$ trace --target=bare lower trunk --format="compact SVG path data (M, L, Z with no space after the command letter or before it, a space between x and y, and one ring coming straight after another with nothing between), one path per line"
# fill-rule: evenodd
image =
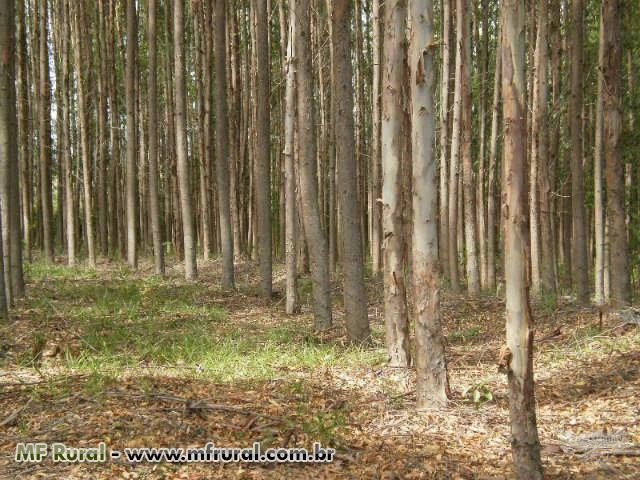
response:
M539 173L539 185L540 207L539 214L540 218L541 270L541 283L543 291L555 295L556 291L555 260L555 253L552 224L553 220L552 213L552 184L554 177L555 166L550 163L549 145L550 131L550 116L548 110L548 91L547 80L548 76L546 64L549 63L547 25L549 21L548 14L548 0L543 0L540 4L540 15L545 24L544 28L538 27L541 36L546 45L540 49L541 62L544 67L540 70L544 75L541 86L541 100L543 108L542 116L543 124L538 137Z
M210 9L202 3L196 3L192 5L194 10L191 16L193 21L194 41L197 53L194 60L194 67L198 93L198 116L200 133L199 138L193 140L198 144L198 159L199 201L198 212L200 241L204 261L209 260L212 251L211 242L211 200L209 195L208 146L211 139L208 123L210 119L210 113L207 106L210 102L208 80L210 59L207 38L211 31L211 27L204 24Z
M0 275L0 321L6 321L9 319L8 308L8 300L6 294L5 282L4 275ZM0 273L4 271L4 257L3 250L2 241L0 241ZM0 23L0 42L2 42L3 30L8 30L9 27ZM5 13L0 10L0 18L4 17ZM0 215L0 232L2 228L2 220ZM0 45L0 49L5 50L6 47L4 45Z
M118 228L120 218L118 214L118 207L119 201L118 197L119 191L116 184L120 181L118 172L120 164L120 127L119 114L118 91L116 79L115 56L112 22L113 21L111 9L113 6L113 1L109 1L109 6L108 13L105 17L106 24L106 54L108 58L107 62L109 66L108 71L107 88L109 111L109 118L110 126L109 131L110 153L110 157L108 177L108 183L110 191L107 200L109 211L108 234L109 232L108 244L113 252L118 250L121 242L122 230Z
M31 192L29 152L29 146L31 135L29 128L29 117L27 67L26 31L25 8L23 2L17 2L19 38L16 43L18 48L17 75L18 100L17 105L18 110L19 132L19 179L21 202L21 210L17 215L21 215L23 244L23 253L27 261L31 262L31 241L30 230Z
M573 0L571 8L572 20L573 25L571 29L571 86L570 109L571 159L571 191L572 213L572 256L571 261L573 281L578 301L585 304L589 299L586 232L583 154L582 115L583 99L583 0Z
M451 34L451 0L443 0L442 5L443 12L442 41L442 62L440 84L441 93L440 98L440 135L439 196L440 200L439 207L439 259L444 271L448 272L449 260L448 238L449 230L449 216L448 190L449 184L448 159L450 155L448 130L449 122L449 86L451 73L449 68L452 49L450 42Z
M271 188L270 173L271 169L269 136L270 132L269 98L270 82L270 61L268 35L268 23L267 0L259 0L254 3L256 7L255 13L257 58L256 73L256 153L255 166L257 221L257 246L260 269L260 282L262 295L267 298L271 298L272 288L272 244L271 221Z
M343 250L341 258L344 277L344 295L345 321L349 340L356 342L367 342L370 336L364 280L361 232L359 222L357 195L356 162L354 139L353 99L350 29L351 15L350 0L334 0L332 4L331 16L333 61L332 90L335 100L333 113L334 118L338 187L338 200L340 211L341 235Z
M19 205L10 199L10 182L15 179L18 167L18 131L15 86L15 6L14 2L4 2L0 8L0 154L0 192L3 212L0 216L0 231L3 235L0 239L0 320L8 320L8 307L11 302L11 258L6 255L11 252L9 228L13 214L10 209L19 209ZM5 277L4 272L10 273Z
M496 283L496 230L498 226L496 220L496 183L499 118L500 109L502 57L501 50L502 29L501 24L498 27L496 54L496 60L494 82L494 94L492 108L491 133L489 149L489 160L487 190L487 289L490 291L495 291Z
M621 97L621 60L621 2L617 0L603 0L601 10L602 20L601 24L602 32L601 40L604 46L600 67L603 73L604 83L602 91L603 99L603 151L604 155L607 193L607 216L609 236L610 290L612 304L627 304L631 301L630 288L628 244L625 221L625 201L624 174L621 153L622 112Z
M286 85L285 102L284 135L285 183L285 232L286 278L286 314L298 313L300 309L297 288L297 247L296 243L297 235L297 217L294 160L294 140L296 103L295 78L295 64L296 60L294 50L295 26L294 10L290 17L290 26L287 50Z
M148 7L149 11L148 26L148 35L149 47L148 51L149 61L148 97L149 161L149 201L154 257L154 269L156 274L163 275L165 270L161 228L160 205L158 190L158 162L157 139L157 61L156 36L156 0L149 0Z
M451 141L449 180L449 197L448 202L449 206L448 223L449 228L448 239L449 273L451 288L454 292L459 291L458 256L458 235L459 231L458 224L460 213L458 206L460 192L459 191L459 169L462 139L463 91L463 79L464 71L463 60L465 47L464 31L465 15L464 6L460 7L459 1L456 13L456 46L454 108Z
M97 11L97 35L96 42L99 48L98 56L99 60L97 65L98 103L97 117L96 188L97 192L96 199L97 229L99 255L106 255L108 251L108 231L107 186L107 153L108 140L107 133L108 129L107 108L107 83L108 79L107 60L105 13L104 1L100 0L95 3Z
M603 304L606 300L605 291L605 215L603 175L603 100L604 74L599 67L597 77L597 87L594 151L594 225L595 260L594 271L595 291L594 300L597 305ZM605 51L603 38L604 34L601 16L600 25L599 64L603 64Z
M222 285L223 289L233 289L235 284L234 275L234 250L230 211L230 189L228 155L229 150L228 135L228 121L226 97L227 93L226 62L226 38L225 33L226 23L226 2L222 0L215 0L215 28L214 32L215 50L216 98L216 167L221 248L223 260Z
M513 0L503 0L502 6L503 32L502 59L502 88L504 97L503 110L504 146L503 193L504 205L503 212L505 225L506 347L501 363L508 376L512 452L516 479L541 480L543 476L536 422L533 371L533 321L530 308L527 280L527 254L528 246L526 216L527 187L525 182L526 142L524 13L524 2Z
M487 95L488 43L489 42L488 29L488 0L482 0L475 11L475 26L474 31L480 44L479 63L479 83L479 127L480 133L478 163L478 174L476 184L477 231L480 273L480 287L485 290L487 286L487 232L485 198L486 157Z
M372 144L370 194L369 204L370 214L370 247L372 267L372 273L377 274L382 270L381 235L381 209L379 201L381 194L381 140L380 135L381 115L380 102L381 88L381 63L382 59L381 16L381 0L373 0L372 15L373 71L372 98L372 129L371 140Z
M382 118L381 129L383 186L382 191L383 250L384 260L384 311L387 348L390 364L394 366L407 366L410 362L410 354L408 346L408 338L406 293L404 276L405 258L405 249L402 194L403 190L403 174L401 166L403 143L403 126L405 114L404 103L401 99L403 91L404 67L405 24L407 9L406 0L395 0L385 3L384 20L385 29L383 50L384 54L382 78Z
M461 72L460 79L461 83L462 106L460 131L461 135L461 151L463 174L464 217L464 240L466 259L467 291L470 296L479 293L480 287L476 227L476 217L474 179L472 152L472 122L471 77L470 71L472 66L471 49L471 2L467 0L457 0L457 15L464 17L458 19L458 25L462 27L459 51L461 57L460 64Z
M48 56L47 37L48 0L41 0L39 7L39 95L38 109L39 123L38 131L39 137L40 194L41 207L44 257L46 261L52 263L54 259L54 252L52 222L52 206L50 161L49 157L51 144L50 117L49 54Z
M83 24L84 26L84 15L82 3L77 3L74 9L74 21L73 25L75 45L74 53L77 72L78 96L78 112L80 127L80 142L82 161L83 184L84 226L89 258L89 266L95 266L96 262L93 223L93 219L91 171L92 159L91 161L89 121L87 115L86 100L86 73L84 69L84 61L82 53L82 49L85 44L81 30Z
M537 295L543 292L555 293L555 283L553 254L553 244L550 233L550 221L549 201L550 197L548 155L547 81L548 47L548 0L542 0L539 4L536 47L534 64L535 68L534 83L531 164L531 194L530 213L532 260L532 271L533 293ZM536 262L534 262L534 245L535 247Z
M560 257L564 254L560 246L562 219L562 198L553 192L561 192L564 181L564 177L558 174L564 158L564 152L561 148L560 137L562 124L565 117L561 112L562 107L561 100L561 64L562 39L560 29L561 15L561 3L557 0L552 0L549 5L550 10L549 37L550 58L551 68L550 72L551 80L551 105L549 127L549 187L552 191L550 202L551 232L553 248L555 279L557 284L560 279L558 266L563 263Z
M126 82L125 97L127 122L126 173L126 203L127 235L127 262L133 268L137 268L138 255L137 250L137 227L138 203L137 182L138 182L136 153L137 149L137 131L135 115L135 81L137 38L137 23L136 4L135 0L127 0L127 39L126 62Z
M243 106L249 95L243 95L244 84L242 78L244 69L242 63L240 47L240 36L238 32L238 25L235 13L228 15L229 25L227 29L228 33L228 48L231 66L229 83L231 91L229 95L230 104L229 113L229 143L230 147L229 166L229 175L230 213L232 228L232 241L235 258L241 258L244 252L242 240L243 225L241 223L241 209L238 203L241 189L238 183L238 175L239 167L244 160L245 137L242 132L244 115ZM216 232L220 231L216 227Z
M541 62L541 49L547 50L546 27L546 21L541 19L540 12L537 12L538 21L537 26L537 34L533 56L533 77L531 81L531 101L532 107L530 128L531 136L529 140L531 145L529 160L529 179L530 183L529 194L530 261L531 269L531 293L536 297L541 294L540 252L540 220L539 207L539 145L538 140L539 132L543 127L543 110L545 106L541 97L543 86L543 79L546 75L546 63ZM529 31L532 32L534 27L534 20L529 20Z
M174 87L177 172L180 195L180 204L182 212L182 222L184 245L185 278L189 280L194 279L197 275L196 252L196 243L191 193L189 178L190 167L187 149L186 108L185 74L184 55L184 27L183 0L174 1L173 16L174 20L173 31L174 63Z
M326 237L322 229L318 204L316 162L316 149L314 123L313 83L310 47L311 43L309 18L310 10L309 0L293 0L295 11L295 50L298 61L297 78L297 113L299 140L298 173L302 207L302 215L305 234L309 248L314 299L314 323L317 330L326 330L331 327L332 320L331 311L329 275L329 261Z
M416 299L415 335L416 339L416 374L417 404L419 408L445 404L449 395L449 389L440 306L440 284L438 271L437 184L437 162L433 146L435 133L434 102L434 76L433 53L435 47L433 37L433 4L431 0L410 0L409 23L409 59L411 94L413 178L413 232L412 251L414 295Z

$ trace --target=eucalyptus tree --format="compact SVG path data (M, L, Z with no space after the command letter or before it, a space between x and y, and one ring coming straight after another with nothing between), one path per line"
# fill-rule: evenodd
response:
M434 147L435 128L434 87L434 56L433 19L434 13L432 0L410 0L409 13L409 48L408 55L411 91L411 112L413 203L413 239L412 243L413 283L415 299L416 376L417 404L419 408L445 404L450 393L444 345L445 341L442 329L442 317L440 307L440 286L438 258L437 203L437 163Z
M504 155L503 182L505 265L506 331L506 347L501 353L500 366L507 374L509 389L509 400L512 452L516 477L520 479L541 480L543 476L536 419L533 374L533 320L529 300L527 272L528 253L528 241L526 216L527 184L525 178L526 150L526 104L524 20L525 16L524 2L517 0L503 0L501 8L503 21L502 68Z

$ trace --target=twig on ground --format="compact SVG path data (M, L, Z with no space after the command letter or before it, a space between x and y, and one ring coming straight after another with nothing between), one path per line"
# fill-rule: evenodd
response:
M8 426L12 424L24 410L25 410L31 405L32 401L31 397L27 402L27 403L22 406L14 411L10 414L1 422L0 423L0 427Z

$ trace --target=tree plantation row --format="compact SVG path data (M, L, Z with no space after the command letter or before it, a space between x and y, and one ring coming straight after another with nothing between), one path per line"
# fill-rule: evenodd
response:
M390 366L416 366L418 407L444 406L450 393L440 307L441 288L472 295L501 292L506 300L506 343L498 361L510 384L512 447L517 478L542 478L533 386L533 325L528 294L541 298L571 293L579 303L629 305L637 279L640 211L638 144L638 102L639 4L617 0L475 0L137 0L7 0L0 11L0 221L2 226L0 308L6 315L14 300L24 295L23 261L31 261L35 251L46 261L95 266L100 258L124 259L135 270L140 258L153 255L155 274L164 274L166 256L183 263L186 280L197 280L198 261L221 257L221 287L233 290L238 259L258 260L261 295L272 298L273 261L286 263L286 314L299 312L298 276L311 273L315 327L322 332L332 326L331 280L341 274L347 336L355 343L370 341L364 277L367 272L383 278L385 333ZM409 345L409 320L415 325L415 360Z

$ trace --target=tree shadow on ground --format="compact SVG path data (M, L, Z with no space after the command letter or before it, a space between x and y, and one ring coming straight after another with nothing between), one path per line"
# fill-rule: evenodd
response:
M502 445L463 442L455 430L420 433L410 428L411 420L398 421L403 415L428 425L431 417L410 408L389 408L385 402L372 409L375 399L356 389L335 388L323 379L323 372L308 372L299 379L224 383L213 382L200 378L181 378L163 375L145 375L115 378L99 374L64 376L33 384L4 386L0 401L0 410L9 411L21 405L28 405L13 423L3 427L0 443L0 478L166 478L301 478L432 478L443 479L510 478L510 448L505 439ZM21 464L13 461L16 442L63 442L71 446L94 446L104 440L110 449L120 450L126 447L198 447L212 441L216 446L245 447L259 441L263 447L310 447L315 442L337 449L337 458L329 464L167 464L110 462L105 464L68 464L45 461L40 464ZM628 474L634 471L632 466L598 461L583 461L580 465L581 478L611 478L612 469ZM575 459L566 454L544 459L549 479L575 478L568 468L575 469ZM397 433L374 426L374 416L389 416L388 426Z
M599 360L578 361L559 371L554 372L550 377L540 384L537 395L538 402L542 404L552 404L560 400L571 403L605 396L611 394L615 389L634 388L640 387L640 352L612 352L607 359Z
M236 292L222 292L216 287L217 264L201 269L198 284L175 279L141 278L116 272L105 278L66 275L50 284L37 277L29 287L33 293L16 312L19 320L4 330L12 344L12 356L0 372L0 411L8 414L26 406L12 421L0 428L0 478L99 479L125 478L192 479L322 478L335 479L487 479L512 478L508 436L508 408L503 378L493 379L494 400L477 407L457 395L445 411L417 412L414 407L415 384L412 371L384 368L381 321L374 322L374 345L366 348L347 346L341 326L324 335L313 333L310 316L283 317L278 301L257 301L255 289L242 284ZM113 450L128 447L199 447L211 441L220 446L249 446L256 440L266 447L310 447L315 441L339 451L335 461L328 464L127 464L116 461L104 464L20 464L13 461L17 441L64 442L72 446L93 446L104 440ZM537 382L538 403L545 409L540 421L543 445L564 426L566 406L583 399L600 399L610 393L606 385L629 385L638 392L638 358L621 352L584 363L563 363ZM493 359L503 337L503 303L484 296L471 300L446 296L444 310L449 338L451 376L459 392L462 378L474 382L487 375L496 377ZM557 452L543 454L547 478L632 478L639 468L621 459L580 459ZM31 356L34 333L60 344L62 353L49 364ZM549 314L536 324L542 333L553 329L558 321ZM372 298L372 310L379 310L380 298ZM552 347L540 344L536 348L545 352ZM253 269L245 268L248 279Z

